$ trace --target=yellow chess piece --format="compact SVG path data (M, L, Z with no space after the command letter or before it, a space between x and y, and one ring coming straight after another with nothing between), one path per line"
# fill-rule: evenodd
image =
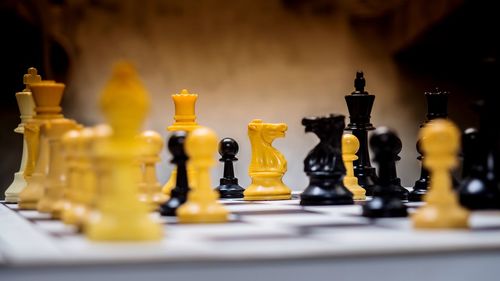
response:
M351 134L344 134L342 137L342 157L346 170L346 174L343 180L344 184L347 188L353 195L354 200L366 200L366 190L361 187L358 183L358 179L355 177L354 173L353 162L359 158L356 155L356 154L360 146L359 140L355 136Z
M468 222L469 212L459 205L458 199L452 188L452 183L450 171L458 164L457 155L460 144L460 133L457 127L450 121L443 119L436 119L423 127L420 131L419 138L422 142L422 149L425 155L423 162L424 167L430 172L431 178L430 187L428 192L424 197L425 205L416 211L416 213L411 217L415 228L426 229L459 228L468 228Z
M185 149L191 163L196 170L198 187L189 192L187 201L177 209L177 216L180 223L216 223L228 221L228 212L217 200L219 197L218 193L211 187L210 168L215 165L215 154L218 148L218 139L216 134L210 129L205 127L201 127L191 132L187 137L185 143Z
M80 130L70 130L63 135L62 142L66 163L66 183L64 187L62 205L62 209L61 220L67 224L76 224L76 219L73 212L74 208L77 203L77 198L81 181L81 176L78 155L78 145L80 137Z
M41 77L37 74L37 70L33 67L28 69L28 73L24 75L23 80L26 88L22 91L15 94L20 113L21 122L14 131L15 132L23 135L23 143L22 158L19 171L14 174L14 180L5 192L5 202L17 203L19 199L19 193L24 189L27 184L25 177L30 175L25 174L25 170L27 162L27 142L24 133L25 129L24 128L26 123L32 120L32 118L35 114L35 104L31 93L30 84L36 83L41 81Z
M28 159L25 174L32 176L26 177L27 185L20 194L19 205L19 209L36 209L38 202L43 195L44 184L49 163L49 154L50 150L48 140L45 134L50 127L49 123L55 120L64 118L61 113L62 109L59 105L61 101L65 85L61 83L57 83L53 81L42 81L30 85L35 103L36 116L25 125L25 136L27 140L28 148Z
M71 120L62 118L53 120L45 124L45 136L49 143L50 158L46 179L44 183L44 191L42 196L38 202L37 207L38 211L44 213L52 213L53 218L59 218L62 211L62 205L55 204L62 198L65 182L66 170L66 165L62 149L62 136L69 130L76 128L77 124Z
M190 93L184 88L180 93L172 95L172 99L174 103L175 111L174 119L174 123L166 129L171 132L174 131L184 131L189 132L199 127L199 126L196 122L195 105L198 95ZM171 174L169 179L163 187L162 190L163 193L169 196L172 189L175 185L175 181L177 173L177 171L175 167ZM191 190L196 187L196 172L189 163L187 166L187 171Z
M248 186L244 192L244 200L285 200L291 198L291 189L283 183L282 178L287 170L287 162L284 156L276 149L272 146L272 142L279 137L284 137L287 129L287 125L283 123L263 123L261 119L256 119L248 124L248 133L251 145L252 154L249 169L249 176L251 177L252 183Z
M161 192L161 185L158 181L156 173L156 163L160 161L159 155L163 147L163 138L155 131L148 130L143 132L139 136L139 141L143 144L144 148L139 160L143 169L142 178L139 184L139 188L140 192L139 196L139 200L147 204L152 211L158 208L160 204L164 203L168 197Z
M138 133L150 105L149 97L133 66L128 63L123 62L116 65L111 78L105 87L99 103L112 129L112 135L94 147L96 154L107 159L110 165L107 186L100 191L96 211L91 215L84 227L84 231L88 239L102 241L133 241L158 240L162 238L163 229L159 222L154 221L150 215L145 204L141 203L138 199L138 180L135 176L133 164L140 154L140 144L135 137Z

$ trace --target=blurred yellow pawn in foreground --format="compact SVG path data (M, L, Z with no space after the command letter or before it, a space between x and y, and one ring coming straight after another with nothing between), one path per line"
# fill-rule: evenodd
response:
M457 157L460 144L460 133L457 127L450 121L443 119L437 119L424 126L420 131L419 137L422 141L422 149L425 155L423 165L430 173L431 179L429 191L424 197L425 205L416 211L416 213L411 217L415 228L428 229L467 228L468 224L469 212L460 206L456 193L452 190L451 170L457 165L458 161Z

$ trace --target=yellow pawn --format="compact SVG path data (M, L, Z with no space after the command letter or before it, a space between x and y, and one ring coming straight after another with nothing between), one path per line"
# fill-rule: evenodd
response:
M354 200L366 200L366 190L361 187L358 183L358 179L355 177L354 173L353 162L359 158L356 155L360 145L357 137L351 134L344 134L342 137L342 157L346 170L346 174L343 180L344 184L347 188L353 195Z
M168 131L184 131L189 132L199 127L196 121L195 106L198 96L197 94L191 94L184 88L180 93L171 95L174 103L175 112L174 119L174 123L167 128ZM172 172L169 179L163 187L162 192L169 196L172 189L176 184L175 180L177 175L176 167ZM197 186L195 178L197 178L195 170L188 163L187 170L191 190Z
M37 207L38 211L44 213L52 213L53 218L60 218L62 210L62 205L57 204L62 198L64 189L66 174L66 165L62 149L62 136L68 131L77 127L76 122L68 119L60 118L62 119L56 119L45 125L45 135L49 143L49 152L50 150L48 171L44 185L44 191L43 195L38 202Z
M100 100L100 104L104 114L109 123L112 130L112 135L94 147L94 153L108 162L109 166L109 177L106 181L106 186L99 190L99 194L95 212L91 214L83 229L87 237L92 240L105 241L135 241L158 240L162 238L163 232L162 225L151 217L145 204L141 203L138 199L139 190L137 184L138 180L135 176L134 169L134 163L140 155L140 142L135 138L145 118L150 105L149 97L133 66L127 63L120 63L115 66L113 73L104 90Z
M251 145L252 154L249 169L249 176L251 177L252 183L248 186L244 192L244 200L285 200L291 198L291 189L283 183L282 178L287 170L287 162L284 156L276 149L272 146L272 142L279 137L284 137L287 129L287 125L283 123L263 123L261 119L256 119L248 124L248 133Z
M179 222L184 223L216 223L228 221L228 211L216 200L220 197L217 192L211 187L210 169L215 163L215 154L218 148L218 139L216 134L210 128L202 127L191 132L187 137L185 143L185 149L190 161L195 169L198 177L198 187L189 192L187 202L178 208L177 215Z
M415 228L424 229L463 228L468 228L468 222L469 212L459 205L457 196L452 188L452 183L450 171L458 164L457 155L460 144L460 133L457 127L450 121L443 119L436 119L428 124L420 130L419 137L422 141L422 149L425 155L423 162L424 167L430 172L431 179L429 191L424 197L425 205L416 211L416 213L411 217Z
M63 135L62 142L66 163L66 182L63 193L63 198L61 201L62 209L61 220L67 224L75 224L76 219L74 217L73 211L74 207L77 203L77 198L79 187L81 183L79 159L78 158L78 146L80 135L80 130L70 130Z
M143 132L139 136L139 140L144 146L144 150L140 157L139 161L142 166L142 178L139 184L139 188L140 192L139 196L139 200L147 204L151 210L156 210L158 206L166 201L168 197L161 192L161 185L158 181L156 171L156 163L160 161L159 155L163 147L163 139L157 132L148 130Z

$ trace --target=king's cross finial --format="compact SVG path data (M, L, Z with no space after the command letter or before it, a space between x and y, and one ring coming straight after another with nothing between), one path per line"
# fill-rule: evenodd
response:
M38 75L37 69L33 67L30 67L27 72L27 74L24 74L23 79L23 84L25 85L25 89L23 91L27 92L31 91L30 86L32 84L41 82L41 80L42 80L40 75Z

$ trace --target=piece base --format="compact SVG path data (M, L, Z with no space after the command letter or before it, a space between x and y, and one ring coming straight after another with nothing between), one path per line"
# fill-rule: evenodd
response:
M244 196L244 200L247 201L264 201L283 200L288 200L292 198L292 195L290 194L285 194L283 195L258 195L250 196L248 195Z
M220 185L215 189L219 192L221 200L222 199L226 199L243 198L244 196L244 192L245 190L240 186L236 184L230 184L228 185Z
M362 217L375 218L403 217L408 217L407 207L403 204L399 198L392 198L374 197L371 201L367 202L363 207L362 212Z

